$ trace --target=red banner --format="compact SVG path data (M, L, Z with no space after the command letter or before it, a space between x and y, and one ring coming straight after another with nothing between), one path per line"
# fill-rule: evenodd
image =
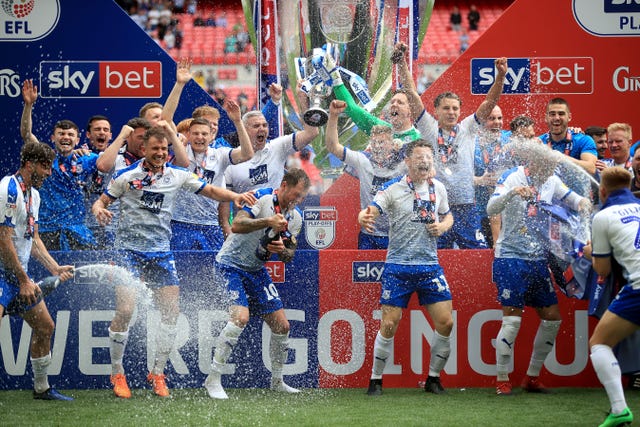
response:
M373 343L379 327L380 291L379 279L385 255L385 251L364 251L329 250L320 252L319 265L320 313L318 344L318 354L320 370L319 387L366 387L371 373ZM496 287L491 281L491 265L493 252L489 250L440 250L440 259L452 292L455 325L452 334L451 357L442 375L444 387L491 387L495 381L495 350L493 343L501 324L502 311L496 299ZM598 381L588 359L588 335L596 323L587 317L585 301L571 300L559 293L563 321L554 349L547 359L542 375L543 382L550 387L569 386L598 386ZM430 356L429 342L433 330L427 314L418 304L414 295L408 309L404 311L395 340L393 357L388 360L383 383L388 387L415 387L426 377ZM516 384L525 375L539 321L533 310L526 310L521 328L515 344L514 367L511 378Z

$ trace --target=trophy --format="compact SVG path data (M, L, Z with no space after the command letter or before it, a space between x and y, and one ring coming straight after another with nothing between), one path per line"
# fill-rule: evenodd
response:
M329 116L326 110L321 107L322 100L331 94L331 87L325 83L331 81L330 72L332 70L327 70L327 66L325 58L325 51L317 47L309 58L296 58L296 73L298 80L303 80L302 89L307 95L310 103L309 107L303 114L303 119L306 124L310 126L317 127L323 126L328 120Z
M327 103L333 95L333 84L339 76L356 102L370 114L378 116L387 100L391 97L393 82L391 56L395 42L401 41L410 47L410 52L416 54L423 38L433 9L433 0L384 2L365 0L309 0L301 1L267 0L242 0L248 29L257 53L257 76L260 101L266 103L266 92L270 83L277 81L286 89L295 91L296 79L304 81L302 89L309 99L309 109L299 108L291 97L283 97L282 106L283 122L295 130L301 129L303 123L313 126L323 126L328 116L322 104ZM340 142L354 150L364 150L369 138L362 132L353 132L355 125L350 117L341 117L338 125ZM329 156L321 136L311 143L316 154L314 162L322 168L329 168Z

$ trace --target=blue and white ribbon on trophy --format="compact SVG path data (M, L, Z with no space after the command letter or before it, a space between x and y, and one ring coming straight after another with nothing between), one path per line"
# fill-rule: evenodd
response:
M296 73L299 80L303 80L302 87L302 91L309 95L315 85L323 84L330 88L335 84L335 80L332 76L336 70L344 82L347 82L352 91L363 106L367 111L371 111L376 105L372 100L366 81L360 76L353 72L345 68L336 65L330 69L327 66L329 62L326 58L329 54L333 58L333 50L331 44L327 44L324 48L314 48L311 58L304 58L300 57L295 59L296 67ZM309 74L309 66L306 64L310 64L313 71ZM331 63L336 63L334 59Z

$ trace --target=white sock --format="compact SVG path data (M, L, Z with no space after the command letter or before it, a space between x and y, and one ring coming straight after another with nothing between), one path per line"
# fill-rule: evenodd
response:
M33 387L37 393L41 393L49 389L49 378L47 372L51 363L51 352L45 356L35 359L31 358L31 367L33 370Z
M539 376L542 367L546 358L552 349L561 323L561 321L556 321L542 320L537 331L534 341L533 350L529 366L527 371L527 375L535 377Z
M112 369L112 374L114 375L119 373L124 374L123 361L123 357L126 345L128 341L129 334L128 330L123 332L112 331L109 327L110 348L109 349L110 354Z
M441 372L449 358L450 352L450 337L441 336L437 331L434 331L434 339L431 348L431 352L429 368L429 376L439 377Z
M288 355L288 342L289 334L276 334L272 332L271 334L270 347L270 355L272 370L272 378L277 379L282 379L283 375L283 367Z
M612 351L610 346L599 344L591 347L591 361L598 378L604 387L610 402L611 409L611 413L616 414L622 413L627 406L622 385L621 376L621 371L617 360Z
M165 324L161 322L158 329L156 339L156 352L154 364L152 371L153 374L158 375L163 374L171 351L174 345L177 333L177 329L176 325Z
M392 349L394 340L393 338L387 338L383 337L379 331L378 332L374 344L374 359L373 363L371 379L381 379L383 374L384 369L388 358Z
M37 393L42 393L50 388L48 381L48 367L51 362L51 355L50 353L45 356L38 358L31 358L32 369L34 376L34 388Z
M521 325L521 317L517 316L503 316L501 328L496 338L496 359L497 381L508 381L509 364L511 361L513 353L513 347Z
M228 322L218 336L212 366L213 371L219 372L219 366L223 365L226 363L238 341L238 339L243 330L243 328L237 326L231 322Z

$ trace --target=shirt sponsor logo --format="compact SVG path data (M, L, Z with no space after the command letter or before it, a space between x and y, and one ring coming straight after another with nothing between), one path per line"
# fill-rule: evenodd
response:
M41 97L46 98L95 98L99 97L120 98L159 98L162 94L162 69L161 62L157 61L44 61L40 63L40 77Z

